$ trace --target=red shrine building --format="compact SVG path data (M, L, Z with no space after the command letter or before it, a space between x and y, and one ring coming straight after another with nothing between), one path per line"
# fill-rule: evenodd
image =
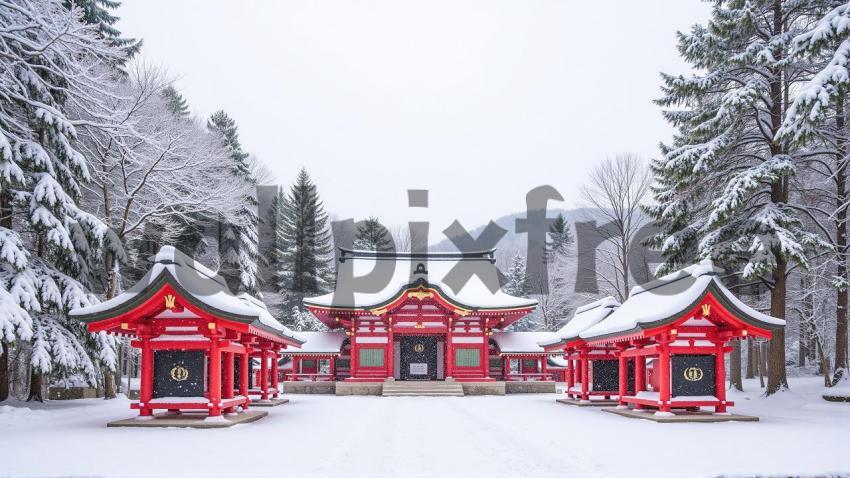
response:
M166 410L174 414L183 411L201 411L213 417L245 411L252 403L261 404L278 396L276 365L279 352L288 347L298 347L303 343L294 333L278 322L258 299L246 294L235 295L230 292L223 278L172 247L164 246L153 259L153 266L135 286L112 299L90 307L73 310L69 315L87 324L89 332L103 332L132 338L131 345L141 350L140 399L130 405L144 417L152 416L155 410ZM259 374L252 371L254 362L259 362Z
M564 376L567 386L566 393L568 397L587 402L593 397L600 397L607 401L613 396L619 395L618 362L617 351L613 346L607 345L591 347L580 337L581 333L599 323L612 314L621 305L614 298L609 296L578 308L569 322L555 333L555 337L539 343L547 351L562 351L566 362Z
M702 407L713 407L715 414L725 415L733 403L726 398L726 354L731 351L730 341L750 337L770 340L774 331L785 326L785 321L761 313L736 298L718 279L719 271L707 260L632 289L629 298L620 305L610 299L603 299L578 310L574 319L580 321L573 327L567 326L559 332L559 339L541 343L548 350L563 349L568 359L567 377L570 395L581 400L590 400L594 395L615 396L620 409L654 410L656 416L671 416L673 410L697 411Z
M336 288L331 294L304 299L304 304L331 332L306 333L304 346L299 350L287 350L282 353L293 360L284 369L286 380L343 380L349 382L382 382L388 379L403 381L425 380L434 381L483 382L501 380L552 380L547 372L548 354L537 342L552 334L507 333L503 330L524 317L536 307L536 301L509 295L501 291L493 251L461 253L406 253L340 250Z

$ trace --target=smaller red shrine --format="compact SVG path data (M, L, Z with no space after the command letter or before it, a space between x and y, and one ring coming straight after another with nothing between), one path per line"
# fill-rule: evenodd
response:
M655 409L658 416L671 415L671 409L697 410L701 407L713 407L716 414L725 414L733 402L726 400L726 385L725 354L730 351L729 341L749 337L770 339L774 331L785 326L785 321L761 313L736 298L718 279L719 270L709 261L705 261L633 289L628 299L602 321L578 334L581 340L591 349L607 347L616 351L612 353L618 360L618 397L620 409L631 406L638 410L646 408ZM653 360L648 371L647 360ZM633 378L633 387L628 383Z
M90 332L105 331L109 333L133 338L131 345L141 349L140 399L131 405L141 416L150 417L157 408L175 413L181 410L205 411L212 417L248 409L252 394L261 400L268 400L278 394L276 366L270 366L281 350L289 346L299 347L302 342L296 335L272 317L262 302L247 294L232 295L222 277L170 246L165 246L154 256L152 268L135 286L114 298L93 306L71 311L70 315L86 324ZM252 384L252 359L260 360L259 383Z
M571 398L587 402L593 397L601 397L606 400L619 393L619 376L617 350L610 345L590 346L580 337L581 333L601 322L614 312L621 305L614 298L609 296L578 308L570 321L555 333L555 338L539 343L548 352L563 350L566 363L565 377L567 385L566 395Z

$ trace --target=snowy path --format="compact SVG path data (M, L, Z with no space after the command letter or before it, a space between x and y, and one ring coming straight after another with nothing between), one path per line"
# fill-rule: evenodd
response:
M504 397L410 398L291 396L292 403L271 409L270 416L256 423L223 430L157 429L106 429L105 422L133 415L125 400L85 400L38 405L20 404L0 406L0 476L90 475L107 476L344 476L355 477L410 476L434 477L453 476L473 477L516 476L532 477L641 476L715 476L723 474L808 474L850 471L850 458L845 445L850 422L850 405L828 403L817 398L821 382L816 378L792 379L792 392L767 400L759 398L756 384L748 383L751 393L735 396L737 412L761 415L761 423L689 424L659 424L608 415L598 410L555 404L553 395L513 395ZM653 460L653 452L664 450Z

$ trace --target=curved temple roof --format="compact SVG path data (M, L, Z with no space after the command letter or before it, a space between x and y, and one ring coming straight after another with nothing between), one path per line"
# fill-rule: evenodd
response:
M580 333L599 323L611 315L621 304L612 297L609 296L577 308L573 317L570 321L555 333L555 338L538 343L543 347L550 347L564 345L568 342L579 338Z
M324 355L339 354L347 337L345 333L341 331L305 331L303 332L298 332L298 336L305 341L299 349L289 349L282 351L282 355Z
M406 253L359 251L341 248L335 292L329 294L303 299L305 305L324 308L365 309L380 307L392 302L407 290L422 287L433 288L448 301L462 308L499 310L536 307L537 301L512 296L501 291L493 250L463 253Z
M89 323L109 319L127 312L142 304L165 285L169 284L194 305L226 320L246 323L296 343L302 343L301 339L292 331L279 322L271 315L263 302L256 298L245 293L233 295L228 288L224 279L216 273L171 246L163 246L153 258L153 266L141 280L128 290L111 299L92 306L71 310L69 315L78 320Z
M504 332L500 331L493 333L492 338L501 354L545 354L547 353L539 344L543 342L552 340L555 336L552 332Z
M633 288L628 299L604 320L580 333L579 337L583 339L597 339L636 332L672 323L697 306L707 294L711 293L723 306L744 322L758 328L772 330L785 326L785 321L762 313L747 305L732 294L720 281L717 276L720 270L714 267L710 260L705 260L700 263L667 275L641 286L637 286Z

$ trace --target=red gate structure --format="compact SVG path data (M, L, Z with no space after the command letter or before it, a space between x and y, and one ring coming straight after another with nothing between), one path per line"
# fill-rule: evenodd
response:
M670 416L672 409L697 409L704 406L713 407L716 414L725 414L733 403L726 400L725 373L725 353L732 349L726 345L732 340L750 337L770 339L774 330L784 327L785 321L761 313L736 298L718 279L719 270L709 261L704 261L644 285L633 288L628 299L604 320L582 332L580 336L589 347L615 347L619 361L619 407L624 408L630 405L639 410L646 408L657 409L656 416ZM650 391L647 382L646 360L654 358L653 371L657 385ZM627 390L627 362L634 358L634 392Z
M85 323L90 332L104 331L116 335L132 337L131 345L141 349L140 400L130 405L144 417L150 417L157 408L175 412L182 410L206 411L211 418L247 409L250 404L250 360L258 358L261 364L260 383L253 385L259 399L266 400L277 394L276 379L269 364L284 347L298 347L303 341L272 317L262 302L247 294L232 295L223 278L174 248L166 245L153 257L153 266L135 286L114 298L93 306L70 311L71 316Z

